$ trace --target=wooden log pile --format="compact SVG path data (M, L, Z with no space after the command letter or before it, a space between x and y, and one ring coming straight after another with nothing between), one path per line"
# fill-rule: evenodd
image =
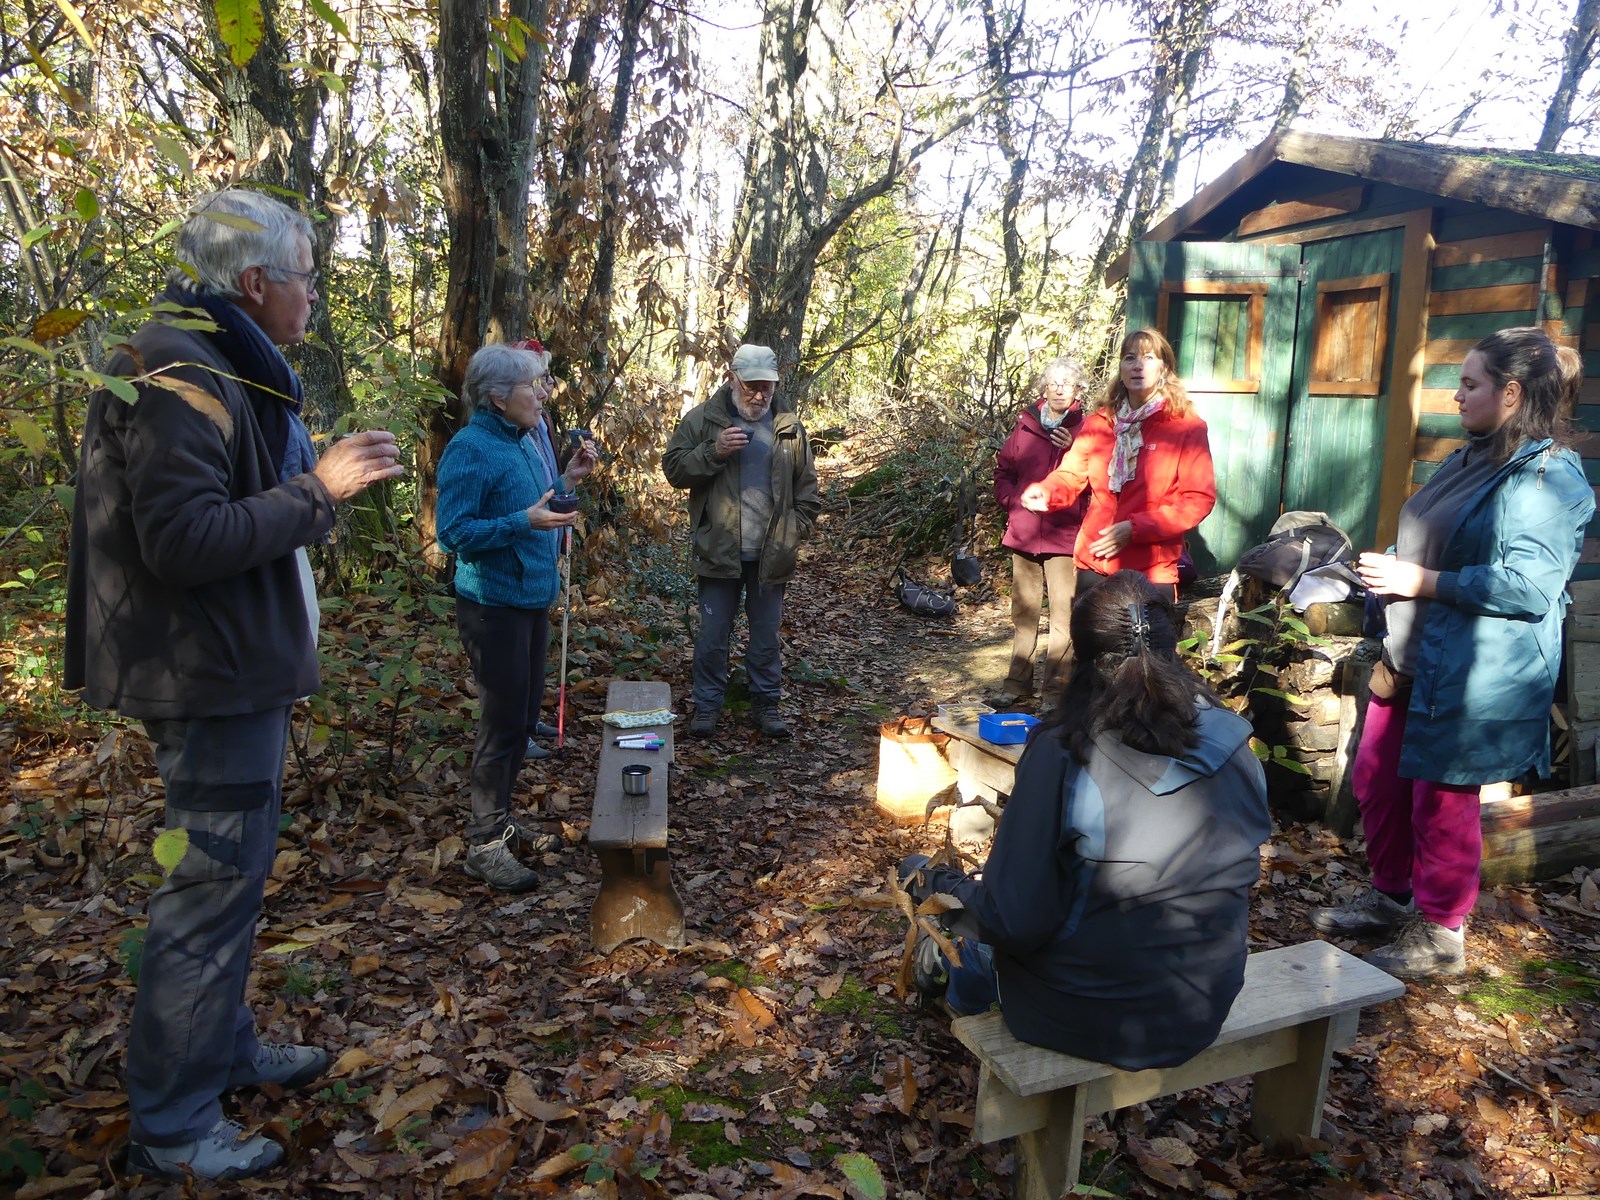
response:
M1315 642L1273 636L1271 628L1236 615L1256 609L1272 598L1268 588L1247 580L1223 625L1223 647L1247 640L1258 643L1238 650L1242 661L1222 664L1214 671L1213 684L1225 698L1244 697L1248 717L1264 750L1270 800L1274 809L1295 820L1321 820L1345 836L1355 827L1356 811L1347 780L1367 699L1367 680L1381 650L1377 640L1360 637L1360 604L1311 605L1302 617ZM1192 603L1186 614L1187 633L1210 644L1218 601L1209 597Z

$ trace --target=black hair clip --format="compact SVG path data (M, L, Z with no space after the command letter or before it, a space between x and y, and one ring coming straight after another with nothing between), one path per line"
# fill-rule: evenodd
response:
M1130 603L1127 607L1129 619L1129 654L1136 653L1141 649L1149 649L1151 628L1147 604L1141 603Z

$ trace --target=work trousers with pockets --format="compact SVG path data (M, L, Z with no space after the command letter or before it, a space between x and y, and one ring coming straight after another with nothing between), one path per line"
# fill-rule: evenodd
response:
M542 705L549 634L548 611L484 605L457 596L458 627L477 683L480 713L468 785L472 813L467 828L467 843L475 845L495 839L504 829L511 812L511 792Z
M730 641L742 594L749 628L749 637L745 663L753 704L775 706L780 701L782 668L780 634L785 583L763 586L759 581L759 562L743 562L742 578L727 579L698 576L699 621L693 659L693 698L697 711L719 710L727 688Z
M1382 892L1413 892L1418 912L1434 922L1455 928L1473 908L1478 894L1482 851L1479 786L1459 787L1401 777L1398 768L1406 720L1407 693L1388 699L1373 696L1368 703L1359 749L1352 769L1352 784L1362 818L1373 885Z
M1049 637L1041 689L1046 694L1058 693L1064 681L1061 676L1071 654L1070 618L1077 582L1077 571L1072 554L1048 555L1012 552L1012 598L1011 613L1014 625L1014 641L1007 683L1017 692L1027 694L1033 691L1040 611L1047 594L1049 603Z
M253 1016L244 1002L264 887L274 862L281 800L281 784L291 706L247 714L144 722L166 790L165 827L188 831L188 844L181 860L151 899L126 1056L126 1075L132 1139L153 1146L175 1146L197 1139L221 1118L220 1097L233 1075L245 1076L258 1046Z

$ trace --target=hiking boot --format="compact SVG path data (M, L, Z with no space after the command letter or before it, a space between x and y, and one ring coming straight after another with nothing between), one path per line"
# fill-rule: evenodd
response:
M258 1045L250 1065L243 1070L230 1074L227 1086L231 1089L257 1085L268 1082L286 1090L296 1089L320 1077L330 1062L329 1052L321 1048L303 1045L262 1043Z
M1416 913L1414 901L1403 905L1369 884L1362 892L1338 905L1313 909L1309 915L1309 923L1321 933L1341 936L1373 936L1390 934L1407 922Z
M499 890L515 893L525 892L535 887L538 881L538 874L517 860L511 847L517 841L517 826L509 821L502 834L493 840L469 847L464 860L464 870L471 877Z
M541 719L537 721L535 727L532 732L532 736L539 737L556 737L560 732L557 727L546 722Z
M720 708L697 708L688 728L688 736L701 738L712 736L716 730L720 713Z
M988 697L988 702L998 709L1005 709L1033 699L1034 692L1032 687L1008 681Z
M561 849L565 844L563 839L557 835L540 831L521 821L515 816L510 816L508 823L514 831L513 840L521 847L535 853L545 853Z
M789 728L782 718L776 704L757 706L754 711L754 719L761 733L769 739L778 740L788 740L792 735Z
M157 1147L130 1141L127 1155L127 1169L130 1173L180 1179L187 1173L206 1180L227 1181L259 1175L277 1165L284 1157L283 1146L259 1134L246 1137L244 1127L232 1120L221 1119L197 1140L171 1147Z
M1397 977L1412 978L1459 975L1465 972L1464 929L1450 930L1418 914L1413 916L1401 929L1394 942L1362 956L1365 961Z
M545 759L550 757L552 752L548 749L541 746L530 736L526 743L524 753L524 761Z

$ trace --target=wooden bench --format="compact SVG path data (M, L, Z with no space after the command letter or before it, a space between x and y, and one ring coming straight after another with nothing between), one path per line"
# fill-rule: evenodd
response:
M1016 1136L1016 1200L1053 1200L1078 1183L1085 1118L1155 1098L1247 1075L1254 1076L1251 1130L1260 1141L1279 1148L1291 1146L1296 1135L1318 1136L1332 1052L1353 1042L1361 1008L1403 995L1404 983L1326 942L1314 941L1248 956L1244 985L1216 1041L1198 1056L1175 1068L1127 1071L1017 1041L1006 1029L998 1011L956 1019L951 1026L958 1039L976 1055L981 1065L973 1138L981 1144Z
M1004 801L1012 791L1016 764L1025 748L1024 744L999 744L987 741L979 735L977 722L957 723L943 717L935 717L931 723L934 729L949 736L950 740L945 748L946 757L958 776L957 784L964 801L970 801L980 796L993 801Z
M669 768L674 760L671 722L626 730L605 724L588 839L601 867L601 885L591 910L591 941L597 950L606 954L628 939L643 938L676 950L685 944L685 910L671 879L668 840ZM607 712L671 710L671 688L663 682L617 680L608 685ZM649 796L635 797L622 793L622 767L639 763L651 767ZM663 744L658 752L615 746L616 738L629 734L655 734Z

